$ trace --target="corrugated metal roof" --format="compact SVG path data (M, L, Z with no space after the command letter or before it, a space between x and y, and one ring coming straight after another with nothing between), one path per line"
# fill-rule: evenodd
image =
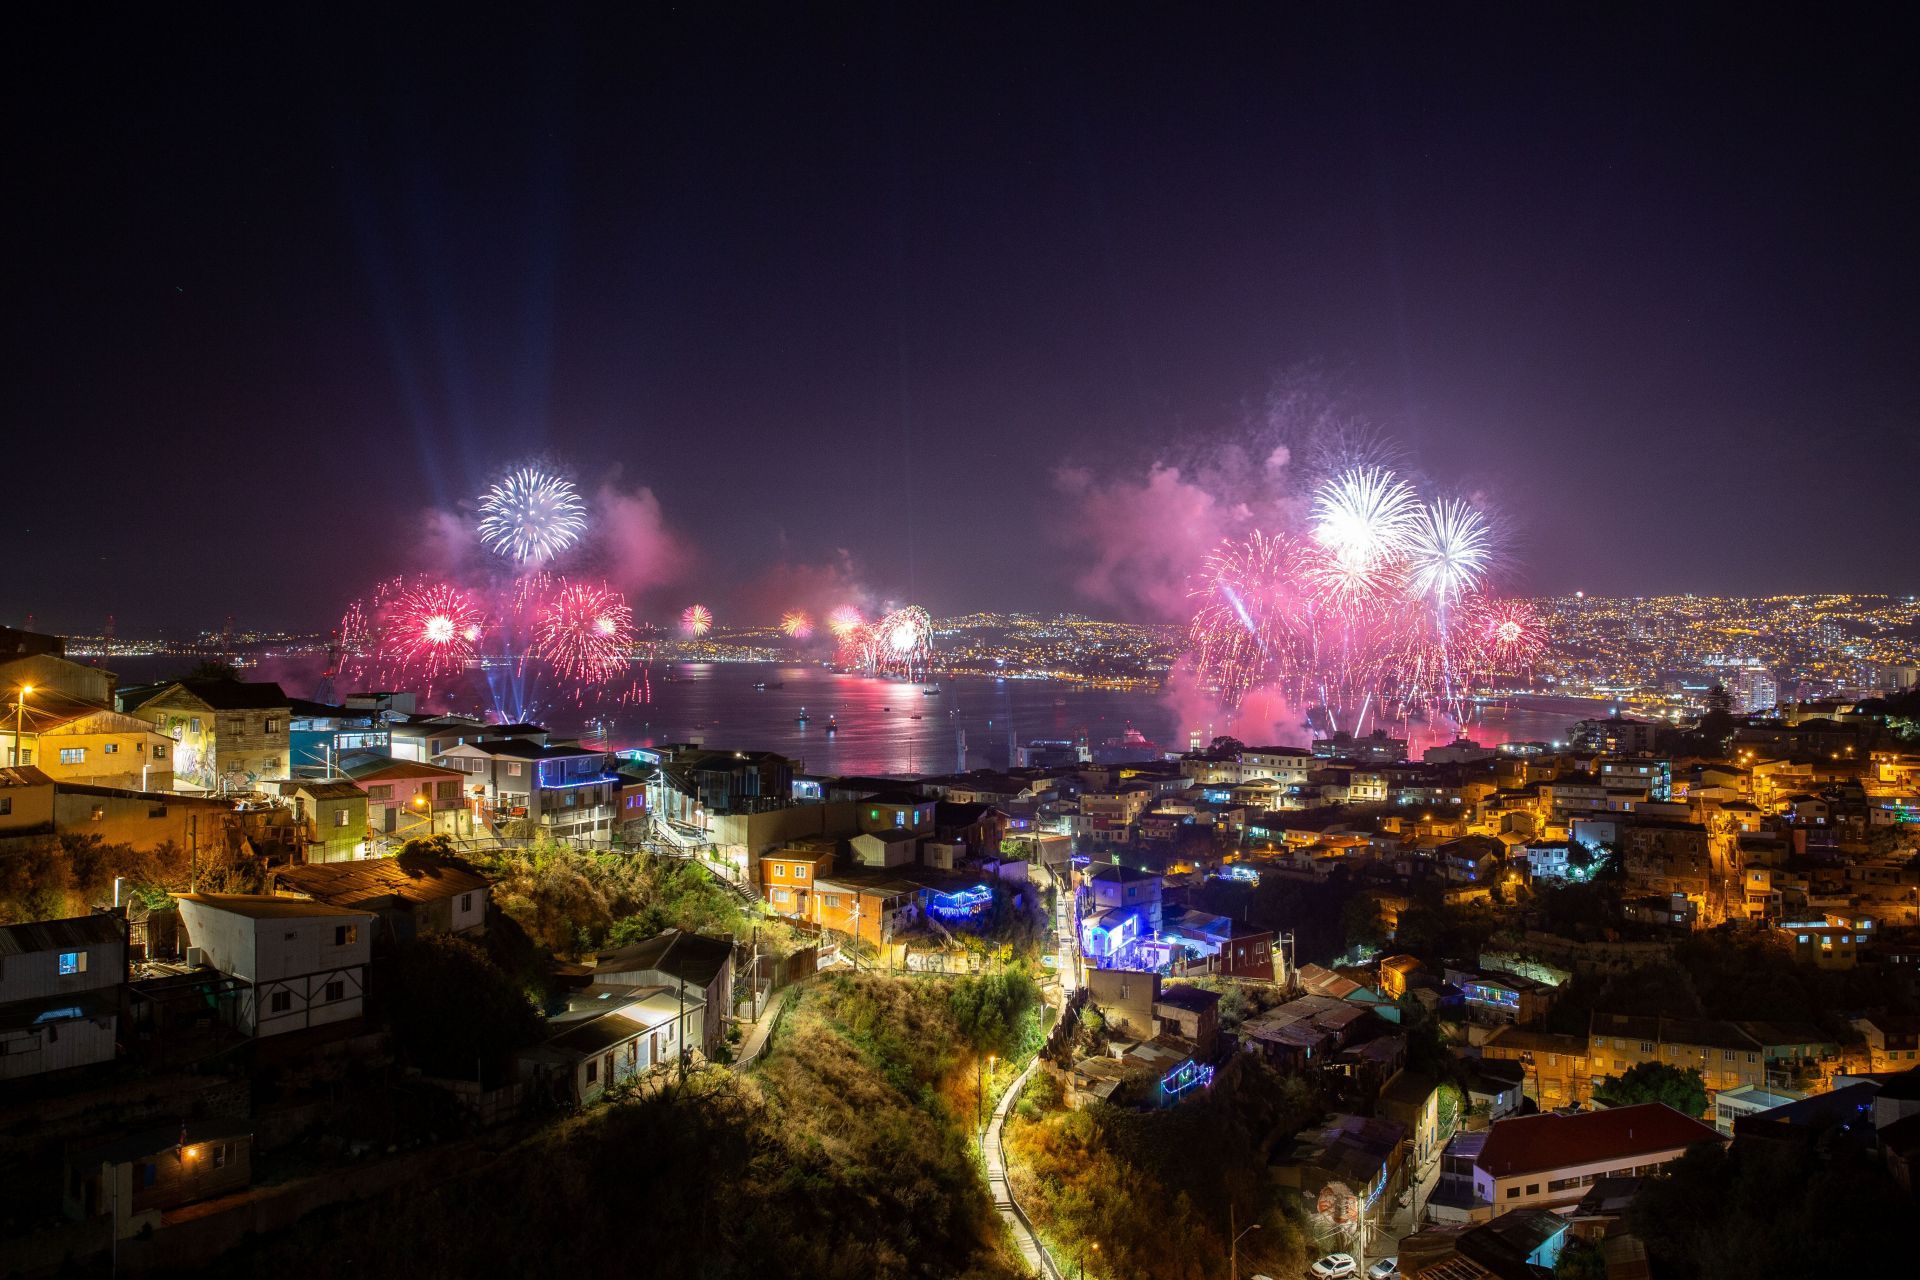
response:
M392 896L410 902L440 901L466 892L485 891L490 883L485 877L464 868L406 858L378 858L367 860L290 866L276 871L277 882L316 898L340 905L351 905Z
M0 927L0 955L20 955L125 941L124 926L119 918L105 914L92 914L87 916L12 925Z

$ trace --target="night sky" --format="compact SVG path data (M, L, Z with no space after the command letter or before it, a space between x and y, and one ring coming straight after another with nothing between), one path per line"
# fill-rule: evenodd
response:
M469 502L506 464L544 455L582 480L658 499L660 564L639 612L662 619L693 598L765 609L769 571L848 573L874 595L962 609L1093 607L1074 591L1086 554L1059 468L1122 476L1243 431L1276 379L1307 365L1399 440L1435 482L1492 492L1518 532L1523 591L1732 593L1920 587L1913 481L1920 462L1920 223L1914 34L1891 6L1806 8L1803 19L1551 6L1326 6L1273 18L1109 6L871 6L681 6L628 21L347 18L177 5L119 9L104 23L10 32L11 357L5 382L9 543L0 622L92 630L112 611L124 632L202 625L325 627L371 581L422 565L424 513Z

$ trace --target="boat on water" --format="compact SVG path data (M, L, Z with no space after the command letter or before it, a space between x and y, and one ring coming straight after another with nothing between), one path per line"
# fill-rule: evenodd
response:
M825 732L831 735L837 733L837 722L831 714L825 728Z
M776 682L770 683L763 681L754 683L754 688L758 691L779 690L784 688L784 682Z
M942 686L936 683L925 687L921 690L923 696L940 696L943 692Z
M801 708L800 712L796 717L795 723L802 726L808 724L809 718L805 708Z
M912 713L909 718L916 720L922 719L924 717L919 713Z

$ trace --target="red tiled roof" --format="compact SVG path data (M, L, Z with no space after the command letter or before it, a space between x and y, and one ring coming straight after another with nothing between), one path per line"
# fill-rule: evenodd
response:
M1722 1139L1716 1130L1659 1102L1569 1115L1546 1114L1505 1119L1494 1123L1476 1164L1495 1178L1685 1148L1697 1141Z

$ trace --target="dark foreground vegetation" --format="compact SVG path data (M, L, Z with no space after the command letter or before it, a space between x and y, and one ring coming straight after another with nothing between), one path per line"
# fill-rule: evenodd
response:
M977 1054L1015 1054L1039 1037L1039 1004L1032 982L1019 974L947 981L843 974L819 978L791 1006L769 1056L748 1076L710 1068L655 1093L594 1108L476 1157L461 1176L312 1214L289 1231L256 1240L221 1259L210 1275L454 1277L614 1274L709 1277L1005 1277L1019 1274L967 1144L974 1111Z

